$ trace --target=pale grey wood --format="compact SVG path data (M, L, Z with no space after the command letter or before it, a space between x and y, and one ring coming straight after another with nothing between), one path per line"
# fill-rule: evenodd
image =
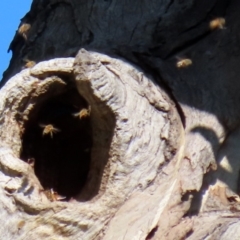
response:
M21 210L21 217L17 214L12 218L17 230L18 222L24 221L23 229L13 233L19 235L19 239L31 239L34 233L35 239L45 238L50 239L54 238L61 239L102 239L106 225L120 207L131 202L132 196L142 196L153 200L144 203L139 212L140 216L147 210L149 225L144 225L140 217L139 222L131 231L130 238L134 236L137 229L142 224L139 239L145 238L158 221L176 187L179 183L172 175L159 172L158 168L168 162L166 156L173 158L171 165L178 160L171 152L179 146L182 140L183 132L180 119L172 102L164 91L143 74L139 68L132 66L124 61L108 57L108 56L81 50L75 60L74 66L72 58L56 59L40 63L30 69L24 70L11 79L1 91L2 113L3 123L0 130L9 129L6 137L1 140L1 164L6 171L1 171L3 196L1 205L3 209L9 205L5 199L9 198L15 202L14 207ZM90 103L93 131L92 164L86 186L76 199L85 198L91 189L95 187L96 177L100 168L101 160L107 150L108 156L102 179L96 179L102 183L98 194L89 202L81 202L74 200L70 202L50 202L41 191L42 187L34 175L31 167L19 159L21 142L18 124L14 116L20 107L24 98L29 98L22 111L26 122L33 108L42 94L46 95L53 84L57 91L61 91L62 86L67 84L55 75L64 72L74 76L79 92ZM6 239L11 239L12 235L8 232L13 223L6 222L2 234L6 233ZM109 150L104 144L107 131L112 134ZM167 190L165 199L158 193ZM149 95L145 96L145 87L148 86ZM122 238L121 231L114 238ZM132 217L125 221L127 226ZM24 93L21 87L24 82ZM139 197L135 198L134 202L139 200ZM35 95L34 101L30 97ZM7 107L11 105L11 112ZM33 191L27 192L30 187ZM110 229L116 227L112 224ZM70 233L65 236L63 232ZM29 231L34 226L35 230ZM34 212L34 216L28 214ZM44 80L39 78L44 76ZM65 225L60 224L65 221ZM14 175L9 174L13 171ZM175 171L173 167L171 171Z

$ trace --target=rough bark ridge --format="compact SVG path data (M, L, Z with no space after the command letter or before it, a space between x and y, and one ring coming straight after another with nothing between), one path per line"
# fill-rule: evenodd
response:
M239 17L240 4L237 0L185 1L142 1L137 4L133 1L99 1L51 0L47 1L33 1L30 12L24 17L10 46L14 55L3 77L0 95L1 143L0 155L1 177L1 219L10 219L1 223L1 235L6 239L200 239L239 239L239 192L238 175L240 168L238 161L239 151L238 142L240 137L239 122L239 95L240 85L237 77L240 73L239 62ZM208 22L217 17L226 19L226 27L210 30ZM191 59L192 64L184 68L176 68L176 62L185 58ZM53 132L44 132L49 124L55 127ZM66 196L61 202L58 194Z

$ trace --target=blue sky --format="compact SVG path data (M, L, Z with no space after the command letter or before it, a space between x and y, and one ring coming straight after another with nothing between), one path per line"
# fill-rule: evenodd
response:
M11 50L8 54L7 52L9 45L14 36L20 22L20 20L30 9L30 5L31 7L32 0L1 0L0 3L1 14L0 15L0 32L2 37L0 39L0 81L2 77L2 73L5 71L9 64L12 55Z

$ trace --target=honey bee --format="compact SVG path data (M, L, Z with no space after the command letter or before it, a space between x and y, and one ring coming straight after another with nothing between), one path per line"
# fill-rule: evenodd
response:
M18 34L21 35L27 42L27 33L31 27L31 25L27 23L23 23L19 28L18 30Z
M51 138L53 138L53 133L56 133L60 131L59 129L55 128L52 124L44 125L40 124L40 127L44 128L43 129L43 136L49 134L50 134Z
M225 19L223 18L217 18L211 21L210 22L209 26L211 30L219 29L223 29L226 23Z
M51 188L52 189L45 190L43 191L47 197L51 202L56 201L60 201L66 199L66 197L60 195L55 191Z
M35 63L37 62L33 61L27 59L23 59L23 60L25 63L24 67L22 68L31 68L37 64Z
M77 113L73 114L73 116L78 117L81 119L85 118L90 116L90 106L89 109L84 108L82 109Z
M25 221L23 220L22 220L18 222L17 226L18 230L21 230L24 226L25 225Z
M192 65L192 60L190 59L186 59L188 58L180 60L179 60L176 65L178 68L185 68L191 65Z
M35 159L33 158L29 158L27 161L28 165L29 164L33 169L35 165Z

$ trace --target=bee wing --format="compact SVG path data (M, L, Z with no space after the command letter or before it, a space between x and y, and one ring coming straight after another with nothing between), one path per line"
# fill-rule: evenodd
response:
M77 117L79 116L79 112L75 113L73 113L72 116Z
M57 128L54 128L55 133L56 132L60 132L61 130Z
M58 200L62 200L66 199L66 196L64 196L57 194L56 199Z

